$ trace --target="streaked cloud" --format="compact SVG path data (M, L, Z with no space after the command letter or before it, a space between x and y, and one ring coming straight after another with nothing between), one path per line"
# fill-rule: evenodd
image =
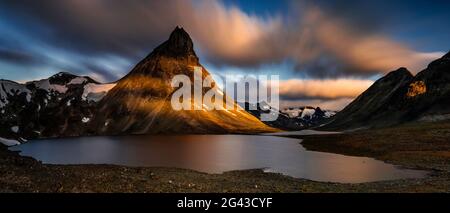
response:
M313 42L317 43L317 48L320 49L317 53L317 57L323 56L331 56L344 66L340 69L356 71L379 73L386 73L396 69L402 66L406 67L412 71L417 72L426 67L427 64L445 54L444 52L436 52L426 53L413 50L406 45L395 41L384 35L372 32L369 34L363 33L334 17L330 17L325 14L319 8L310 8L305 12L304 19L304 24L311 27L309 28L311 36L309 36ZM302 57L302 53L307 51L299 51L299 62ZM317 61L316 57L313 57L308 60Z
M407 67L414 71L419 71L426 63L444 54L440 52L420 52L375 31L362 32L350 22L311 4L293 4L291 13L261 16L245 13L240 7L226 6L220 1L199 0L195 1L184 0L154 1L133 0L125 2L117 0L107 0L23 1L0 1L1 13L15 22L9 23L21 32L43 44L85 57L84 63L99 64L94 60L104 55L114 55L130 62L130 66L148 53L157 45L166 39L171 30L177 25L181 25L191 34L202 57L202 61L218 65L249 67L256 67L266 64L281 63L288 60L295 64L296 71L313 77L364 76L387 72L401 66ZM21 43L28 41L20 40L14 42ZM78 71L87 67L79 66ZM42 51L32 53L39 55ZM110 79L111 75L104 78Z
M346 79L341 78L339 79L294 79L282 81L279 83L280 96L286 99L318 99L316 98L325 99L350 98L354 98L356 97L368 88L374 83L372 80Z

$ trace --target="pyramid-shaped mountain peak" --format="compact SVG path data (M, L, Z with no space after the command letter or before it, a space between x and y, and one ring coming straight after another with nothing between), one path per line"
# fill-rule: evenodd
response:
M176 27L167 40L156 48L150 55L136 65L130 73L119 81L116 85L99 103L97 115L89 123L92 129L100 134L118 134L127 133L136 134L195 133L195 134L228 133L271 132L278 130L270 128L246 111L238 110L237 104L233 103L235 110L175 110L172 104L172 96L178 89L170 84L176 75L184 75L194 78L195 67L201 66L193 48L193 43L188 33L182 28ZM184 97L182 99L188 98L191 106L203 106L203 102L192 102L192 98ZM202 76L210 75L207 70L203 68ZM216 96L214 100L219 101L220 97ZM202 90L203 97L207 90ZM176 96L174 100L180 100Z
M154 52L156 54L161 54L167 56L179 58L180 57L184 57L193 56L197 57L194 48L193 42L189 34L182 28L177 26L172 32L170 35L169 39L155 49Z
M172 32L167 40L154 49L148 56L138 63L128 75L122 79L126 79L136 74L141 75L146 75L159 78L163 78L167 80L178 74L189 74L193 66L200 66L199 59L195 53L192 40L188 33L182 28L176 27Z

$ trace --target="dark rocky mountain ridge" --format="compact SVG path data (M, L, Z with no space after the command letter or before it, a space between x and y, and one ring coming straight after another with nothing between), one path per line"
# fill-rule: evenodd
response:
M92 117L95 110L96 102L104 96L109 88L115 84L101 84L89 77L85 76L77 76L65 72L61 72L46 79L32 81L22 84L6 80L0 80L0 137L18 139L22 140L46 137L77 136L84 133L87 121Z
M345 130L360 128L386 127L414 121L433 121L446 119L450 119L450 52L444 56L430 63L428 67L414 76L405 68L401 68L388 74L377 81L368 89L341 111L334 116L331 122L322 129L336 129Z

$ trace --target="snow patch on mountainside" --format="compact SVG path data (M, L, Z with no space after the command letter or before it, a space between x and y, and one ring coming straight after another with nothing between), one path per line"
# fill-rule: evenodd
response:
M9 103L8 96L21 95L19 94L25 93L26 95L27 102L31 102L31 91L26 88L25 85L20 84L15 82L3 80L0 80L0 108L2 108L8 104Z
M315 109L313 109L305 108L302 112L300 116L302 118L306 118L304 117L311 118L314 113L315 113Z
M43 79L43 80L31 82L32 85L33 83L36 87L37 88L42 89L48 92L57 92L62 94L66 93L68 89L65 85L51 84L49 80L50 79Z
M317 110L317 109L306 107L300 107L296 108L287 108L283 110L281 110L281 112L286 114L291 118L298 118L296 117L305 118L312 118L312 115L313 117ZM335 111L325 110L323 110L324 116L322 117L327 118L329 118L335 115L336 113Z
M115 83L105 84L101 84L89 83L84 86L84 91L82 95L82 100L85 101L90 101L97 102L101 100L107 93L110 90L116 85Z
M328 118L329 118L335 115L337 113L333 111L325 111L324 114L325 112L325 117Z
M82 120L83 123L88 123L90 120L91 119L87 117L83 117Z
M19 127L17 126L13 126L12 128L11 126L11 131L15 133L18 133L19 129Z
M20 142L16 140L1 138L0 136L0 143L5 144L3 145L10 146L19 145L20 143Z
M86 82L87 81L89 81L85 78L83 77L77 77L73 79L68 83L68 85L77 84L82 84Z
M287 114L288 116L292 118L296 117L300 116L298 115L303 111L300 109L284 109L286 110L282 110L282 112Z

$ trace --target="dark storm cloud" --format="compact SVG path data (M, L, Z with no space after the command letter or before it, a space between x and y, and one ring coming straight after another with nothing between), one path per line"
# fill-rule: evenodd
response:
M285 55L280 54L274 42L283 39L273 36L277 30L282 28L278 20L270 20L266 22L254 16L250 16L236 8L227 9L217 1L190 1L180 0L164 1L160 0L152 1L134 0L125 2L116 0L99 0L95 1L77 0L54 1L50 0L33 1L19 0L17 1L0 1L0 8L7 8L9 17L13 19L20 19L28 25L42 28L26 31L29 35L37 37L49 44L90 55L111 53L136 60L145 55L167 38L171 30L178 25L184 26L196 41L207 59L218 64L230 64L242 66L251 66L266 62L281 61ZM259 45L265 40L269 42L265 45Z
M384 27L384 23L388 20L390 16L396 14L387 14L386 11L380 11L380 1L376 1L346 0L341 0L337 1L333 0L317 0L313 1L303 1L299 2L300 6L305 8L314 7L319 7L326 13L330 16L337 18L351 25L356 29L362 32L368 33L372 33L377 31ZM389 4L394 1L384 2L384 4Z
M21 19L28 24L42 28L38 30L29 31L29 33L37 36L44 40L57 46L90 54L97 54L115 52L133 57L140 55L145 48L150 49L163 40L174 26L175 21L169 21L170 17L156 17L152 15L154 9L158 9L159 12L176 10L169 4L165 4L165 1L128 1L125 5L123 1L114 0L102 1L68 0L63 1L47 0L32 1L24 0L19 0L15 1L0 1L0 8L8 8L10 16ZM163 26L163 22L167 22L167 26Z
M332 54L326 52L322 52L319 56L315 57L314 60L309 61L306 63L300 63L295 66L295 70L299 70L304 73L305 73L307 77L320 78L339 78L343 77L350 76L371 77L374 73L379 73L379 70L372 70L368 69L362 72L362 70L349 64L344 61L341 61Z
M35 57L34 56L24 52L16 51L5 49L0 48L0 61L5 61L19 64L24 65L34 65L42 62L41 60Z
M31 54L31 53L27 51L25 47L18 42L16 42L11 38L5 35L3 35L0 39L0 61L10 63L23 65L28 66L38 64L43 62L42 58L38 55Z
M344 20L362 31L368 31L375 32L387 27L397 27L397 24L402 24L403 26L417 24L421 25L426 17L435 17L442 16L441 11L447 11L450 6L450 2L446 0L435 0L431 1L417 0L391 0L387 1L371 0L367 0L363 1L359 0L341 0L337 1L333 0L315 0L313 1L303 1L302 4L318 6L325 12L331 16ZM442 22L428 26L433 29L437 26L446 26L447 23ZM444 13L444 17L450 17L450 14Z

